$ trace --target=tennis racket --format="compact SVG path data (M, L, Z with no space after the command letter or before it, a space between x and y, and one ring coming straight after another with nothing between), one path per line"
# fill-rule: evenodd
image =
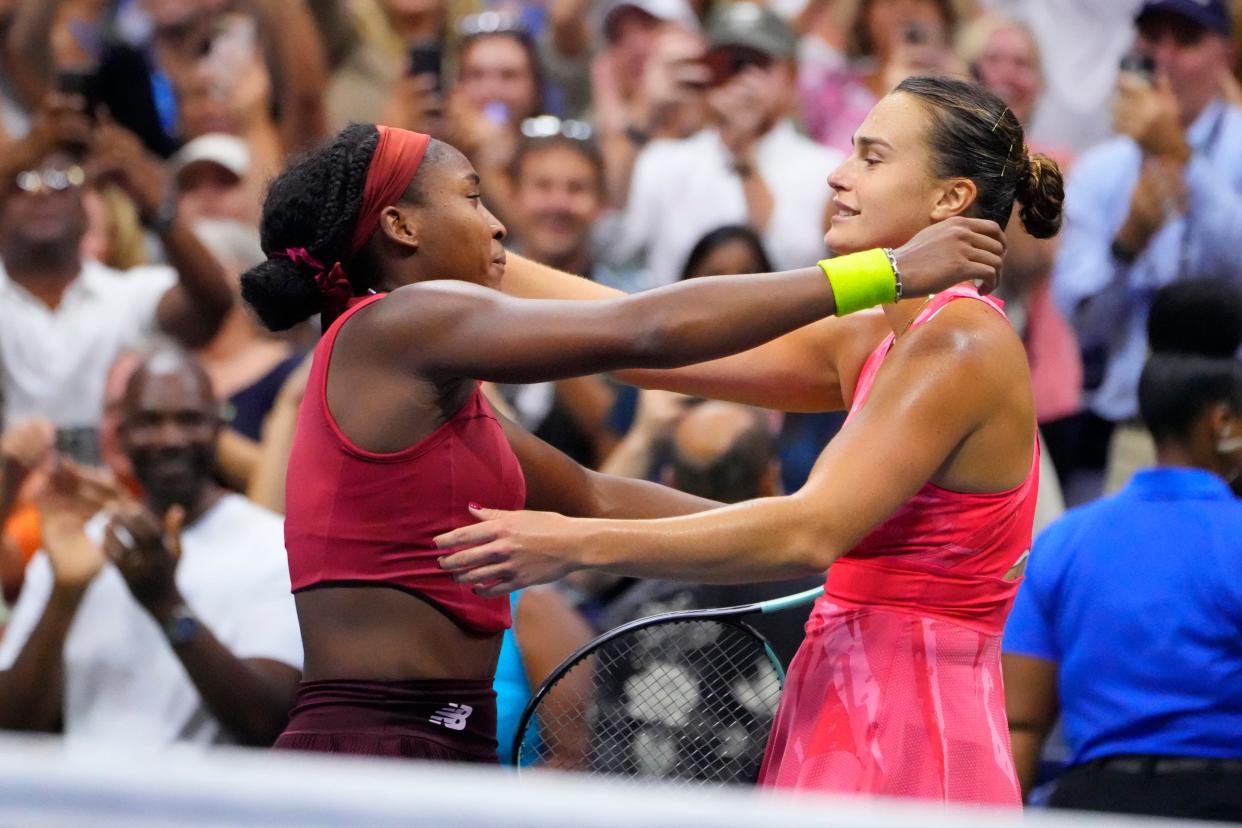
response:
M785 678L784 669L766 639L744 620L747 616L772 613L812 603L824 592L821 587L788 596L740 606L667 612L629 622L594 639L561 663L538 688L520 717L512 750L515 766L551 767L646 781L665 780L698 785L755 784Z

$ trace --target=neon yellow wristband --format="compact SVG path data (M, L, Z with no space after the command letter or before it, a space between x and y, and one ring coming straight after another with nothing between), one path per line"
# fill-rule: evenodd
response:
M818 265L827 277L834 295L837 317L897 300L897 278L889 255L883 249L873 249L862 252L820 261Z

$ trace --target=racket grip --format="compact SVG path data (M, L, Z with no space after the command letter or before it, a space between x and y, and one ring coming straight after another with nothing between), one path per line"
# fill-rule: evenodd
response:
M766 601L760 603L760 610L763 614L767 614L811 603L824 594L824 587L817 587L806 591Z

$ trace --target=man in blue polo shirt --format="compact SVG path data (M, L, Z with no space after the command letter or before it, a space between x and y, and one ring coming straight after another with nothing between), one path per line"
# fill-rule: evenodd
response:
M1202 354L1205 343L1217 356L1158 351L1146 362L1139 388L1140 412L1157 443L1158 466L1139 472L1119 494L1069 512L1038 537L1004 639L1004 679L1014 757L1025 792L1034 783L1040 750L1059 709L1071 755L1070 767L1049 801L1055 807L1242 821L1242 578L1242 506L1228 486L1242 471L1242 364L1232 357L1242 337L1235 294L1226 287L1189 283L1162 290L1153 304L1152 323L1171 318L1184 329L1176 336ZM1220 299L1215 314L1182 315L1187 288L1200 300ZM1171 339L1153 323L1152 344Z
M1137 468L1152 461L1151 441L1137 421L1136 386L1147 352L1144 324L1153 294L1164 285L1199 278L1225 278L1242 285L1242 257L1237 255L1237 240L1242 233L1242 110L1222 95L1221 78L1232 70L1234 27L1228 0L1146 0L1136 13L1134 51L1154 61L1154 73L1128 70L1119 73L1113 111L1117 137L1091 148L1076 161L1067 180L1064 223L1052 281L1053 298L1076 329L1081 347L1089 354L1088 418L1083 424L1098 444L1110 441L1105 492L1117 491ZM1083 6L1122 5L1112 0Z

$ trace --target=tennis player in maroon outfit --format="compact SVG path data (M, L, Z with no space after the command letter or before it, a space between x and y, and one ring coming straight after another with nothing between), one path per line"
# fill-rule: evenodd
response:
M493 676L503 631L510 623L507 599L481 598L438 566L434 536L471 523L470 503L553 510L572 515L641 518L693 513L716 504L658 486L589 472L494 413L479 391L478 381L536 382L624 367L674 367L743 350L835 312L834 294L821 269L703 280L603 302L539 301L509 298L497 290L505 269L504 228L479 200L479 178L461 153L423 134L355 124L274 181L263 210L262 241L269 258L243 277L243 295L271 329L284 329L321 312L327 328L315 352L288 470L286 540L305 650L304 680L280 748L494 763L496 755ZM924 294L959 281L964 268L993 283L1004 247L995 224L980 222L938 231L895 252L907 296Z

